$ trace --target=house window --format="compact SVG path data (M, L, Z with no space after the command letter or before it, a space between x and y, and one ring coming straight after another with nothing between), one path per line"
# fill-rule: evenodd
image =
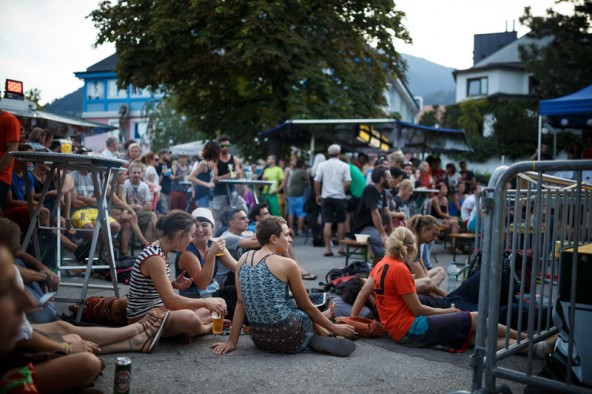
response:
M469 79L467 82L467 96L476 96L487 95L488 91L488 77L480 77L482 78Z
M120 90L117 86L117 79L113 79L108 81L108 90L107 88L108 94L108 98L113 99L123 99L127 98L127 90L125 89Z

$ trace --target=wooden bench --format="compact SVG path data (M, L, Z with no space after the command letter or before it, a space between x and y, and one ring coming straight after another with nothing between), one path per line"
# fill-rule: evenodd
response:
M363 257L365 263L369 258L368 242L361 243L354 240L345 240L340 240L339 243L345 246L345 267L349 264L350 257L355 256L359 256Z
M466 280L468 265L468 258L466 262L460 263L456 261L456 251L459 245L459 241L461 243L469 244L473 243L473 248L476 247L475 243L477 238L477 234L470 232L464 232L466 233L449 234L450 239L456 239L455 246L453 253L453 257L452 259L460 269L459 275L461 273ZM469 252L469 257L471 254Z

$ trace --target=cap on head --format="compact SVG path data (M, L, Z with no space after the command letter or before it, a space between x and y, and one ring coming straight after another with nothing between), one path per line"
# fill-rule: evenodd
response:
M329 155L338 155L341 151L341 147L337 144L333 144L329 146L327 151Z
M161 155L168 154L166 153L171 153L168 149L164 148L160 149L162 150L159 150L158 154Z
M375 166L381 165L389 160L384 156L380 156L376 159Z
M215 222L213 216L212 211L206 208L197 208L192 212L192 216L197 219L196 220L209 222L212 226L215 226Z

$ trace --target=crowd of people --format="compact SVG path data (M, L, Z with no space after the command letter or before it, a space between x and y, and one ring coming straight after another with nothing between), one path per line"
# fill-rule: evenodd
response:
M207 142L196 159L183 154L174 159L169 149L143 153L140 144L130 140L120 149L118 138L108 137L104 150L94 152L75 141L72 153L125 159L127 169L118 173L109 214L109 225L122 259L134 258L126 312L128 325L116 328L73 326L61 320L52 305L36 305L44 292L57 290L61 279L55 265L20 250L20 234L29 227L26 195L32 196L34 204L44 204L39 220L47 227L60 222L64 232L46 231L49 240L59 237L78 262L84 262L90 251L90 233L76 230L94 228L98 214L95 187L87 171L75 170L66 175L57 200L57 179L47 179L48 166L36 163L29 173L31 189L27 191L23 180L25 163L13 161L7 151L44 151L59 150L41 129L21 137L20 128L9 118L0 120L7 131L0 147L0 200L3 216L0 220L0 308L4 318L1 328L0 386L16 381L35 385L40 392L77 390L91 383L104 366L97 354L137 351L151 353L161 338L171 338L186 343L212 331L214 320L221 316L231 331L227 341L211 345L215 355L236 351L241 331L247 331L254 344L264 351L290 353L312 350L344 357L354 352L355 327L334 322L335 317L360 314L380 319L394 341L411 346L435 346L461 351L473 343L476 319L473 287L452 295L440 288L445 272L429 263L429 248L442 231L463 231L475 211L478 183L462 161L458 173L453 162L442 169L440 159L417 161L399 151L371 158L363 152L352 158L333 143L325 154L317 154L310 169L302 157L291 157L287 163L271 154L263 163L246 163L232 153L231 138L225 135ZM295 236L311 236L315 245L324 247L324 256L333 256L334 232L338 241L356 233L368 235L375 266L368 278L352 280L345 292L323 313L310 301L303 281L317 278L300 265L292 241ZM245 177L269 181L259 190L219 181ZM455 297L467 300L462 312L448 302ZM413 193L418 188L427 189L425 201L419 204ZM48 182L50 191L44 201L39 201L41 189ZM55 204L62 204L63 217L55 218ZM134 244L139 244L140 252L132 256ZM342 244L338 243L337 254L345 254ZM67 375L69 379L49 379Z

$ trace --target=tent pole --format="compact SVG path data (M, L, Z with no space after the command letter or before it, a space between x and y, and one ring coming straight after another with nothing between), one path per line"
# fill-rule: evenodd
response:
M542 132L542 118L539 114L538 119L538 139L537 156L537 160L540 161L541 159L541 152Z
M315 148L316 132L313 127L311 131L310 148L310 163L311 167L313 165Z

